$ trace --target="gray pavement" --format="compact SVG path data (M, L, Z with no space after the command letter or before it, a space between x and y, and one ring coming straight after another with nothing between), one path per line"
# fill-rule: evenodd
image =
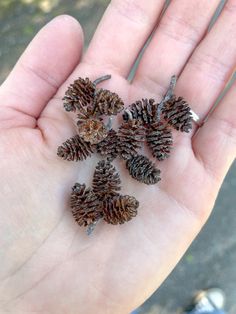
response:
M227 309L229 314L236 314L236 163L233 164L225 180L215 205L213 213L200 234L194 242L173 272L159 289L144 303L139 312L141 314L175 314L180 313L183 306L187 305L193 293L200 289L215 286L223 288L227 296ZM59 0L0 0L0 83L4 79L25 47L40 27L56 15L66 13L76 17L82 25L85 31L85 45L87 46L96 26L109 2L108 0L80 0L76 1L72 0L65 1Z

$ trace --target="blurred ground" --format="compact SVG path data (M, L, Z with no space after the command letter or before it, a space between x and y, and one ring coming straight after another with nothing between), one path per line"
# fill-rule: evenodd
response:
M154 293L150 299L145 302L138 312L141 314L174 314L181 313L181 308L188 303L193 293L200 289L215 286L223 288L227 296L227 309L230 314L236 314L236 214L236 163L233 164L225 180L215 206L214 212L198 237L192 245L179 264L158 291ZM96 27L106 7L110 1L106 0L19 0L0 0L0 83L5 78L27 44L35 34L45 23L58 14L69 14L77 18L83 26L85 33L85 45L87 46Z
M62 14L68 14L73 16L79 20L85 32L85 46L87 46L98 23L106 7L110 1L106 0L69 0L65 1L61 0L0 0L0 83L4 79L26 46L38 30L55 16Z

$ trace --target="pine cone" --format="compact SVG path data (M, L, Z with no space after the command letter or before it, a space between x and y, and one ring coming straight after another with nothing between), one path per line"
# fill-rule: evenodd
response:
M75 136L69 139L60 146L59 146L57 151L57 155L65 160L72 161L84 160L88 157L92 155L90 154L93 153L93 148L91 144L87 142L84 141L80 136L76 135Z
M97 144L96 148L98 153L106 157L110 160L112 160L116 158L118 154L117 147L119 140L117 134L115 130L111 129L108 133L108 135L104 140Z
M191 109L188 104L182 97L178 97L178 98L174 95L164 106L162 110L162 111L164 115L164 119L172 126L177 130L188 133L192 128L192 118Z
M131 114L129 115L126 111L123 115L123 119L127 121L129 120L131 115L133 119L141 121L144 125L148 125L155 122L157 117L157 104L155 104L155 100L153 99L143 99L138 101L137 101L131 105L130 105L128 109L130 113Z
M149 146L152 152L152 155L160 161L165 159L169 157L171 149L173 144L173 140L171 130L163 124L161 123L155 123L150 126L147 130L146 137L148 146Z
M141 125L140 121L134 120L129 120L128 122L124 122L120 127L118 132L119 142L117 146L118 151L120 157L126 160L136 155L137 155L137 149L140 149L145 138L145 130L143 126Z
M91 118L96 118L96 115L94 113L94 108L92 104L87 105L86 107L81 105L80 108L78 104L77 109L78 109L77 118L77 122L78 120L77 124L82 123L82 122Z
M115 167L109 161L101 160L103 161L99 161L95 169L92 186L93 186L93 190L94 192L100 200L104 200L105 198L112 197L119 194L116 192L118 191L122 188L120 187L121 181L118 172L117 172Z
M67 90L63 99L64 101L64 107L66 111L76 111L76 109L80 111L83 109L81 108L88 106L92 101L94 97L95 91L95 87L93 83L87 78L83 79L84 78L78 78L78 79L74 81L74 83L69 86Z
M120 97L115 93L113 93L109 90L99 89L96 93L94 101L94 105L95 111L101 115L116 115L121 111L123 110L124 106L124 104Z
M88 119L86 120L78 123L78 132L80 136L85 140L83 141L89 142L92 144L96 144L100 142L106 138L108 134L108 131L105 126L103 122L99 120L95 119Z
M119 195L112 198L109 198L104 201L103 206L103 211L104 219L107 223L115 225L118 224L122 224L130 220L137 215L137 209L139 205L139 203L134 197L126 195L125 196Z
M94 192L90 189L86 189L86 188L85 184L81 184L77 183L73 186L72 190L70 202L70 205L72 209L72 213L77 223L81 226L87 226L91 224L96 223L103 216L102 213L102 204L97 198Z
M126 166L131 176L135 179L146 184L153 184L157 183L160 179L160 170L156 168L152 162L145 156L141 155L138 155L133 157L126 162Z

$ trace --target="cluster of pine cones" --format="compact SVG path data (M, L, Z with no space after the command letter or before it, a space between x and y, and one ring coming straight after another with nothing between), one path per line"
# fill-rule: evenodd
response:
M110 224L121 224L131 219L137 215L138 201L132 196L119 194L121 181L119 175L111 161L118 157L125 161L128 172L135 179L146 184L156 184L160 179L160 170L145 156L138 153L145 141L154 156L159 162L169 157L173 143L171 127L182 132L189 132L192 127L192 116L190 107L182 97L176 97L173 93L167 97L160 103L156 103L154 99L143 99L137 101L124 110L124 104L118 95L108 90L97 88L97 84L111 76L107 75L92 82L87 78L79 78L70 85L63 99L65 110L75 112L77 116L77 134L58 147L57 155L65 160L72 161L82 161L96 152L102 156L103 160L99 161L94 172L92 188L86 188L85 184L76 183L73 187L70 202L73 216L80 226L88 226L88 233L92 230L98 220L102 219ZM104 123L104 116L118 115L123 109L123 121L117 131Z

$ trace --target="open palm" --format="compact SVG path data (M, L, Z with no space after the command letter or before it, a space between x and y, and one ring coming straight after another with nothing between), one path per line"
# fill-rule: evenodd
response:
M133 180L126 172L123 162L116 162L123 184L123 192L134 196L140 201L139 214L132 221L120 226L113 226L100 222L91 237L87 236L85 230L75 223L69 209L68 201L72 186L76 181L90 183L97 156L78 163L64 161L56 156L57 146L75 133L72 116L64 111L61 100L68 85L79 76L94 79L105 74L112 74L112 79L100 85L119 94L127 105L143 97L152 97L159 100L166 90L171 76L175 74L179 76L175 93L184 96L201 119L205 118L233 72L236 58L236 19L235 0L229 0L217 22L210 32L206 32L211 18L218 4L217 0L207 1L173 1L163 15L142 58L132 83L127 82L127 77L138 54L156 25L165 0L145 0L131 1L113 0L108 8L85 55L81 58L83 36L79 25L72 17L62 16L55 19L42 29L32 42L0 89L0 150L1 166L0 217L0 310L16 313L36 312L49 313L128 313L143 302L162 282L174 267L203 225L209 215L224 177L236 155L236 134L235 85L230 89L204 125L190 134L175 134L175 147L170 158L158 165L162 172L162 181L154 186L146 186Z

